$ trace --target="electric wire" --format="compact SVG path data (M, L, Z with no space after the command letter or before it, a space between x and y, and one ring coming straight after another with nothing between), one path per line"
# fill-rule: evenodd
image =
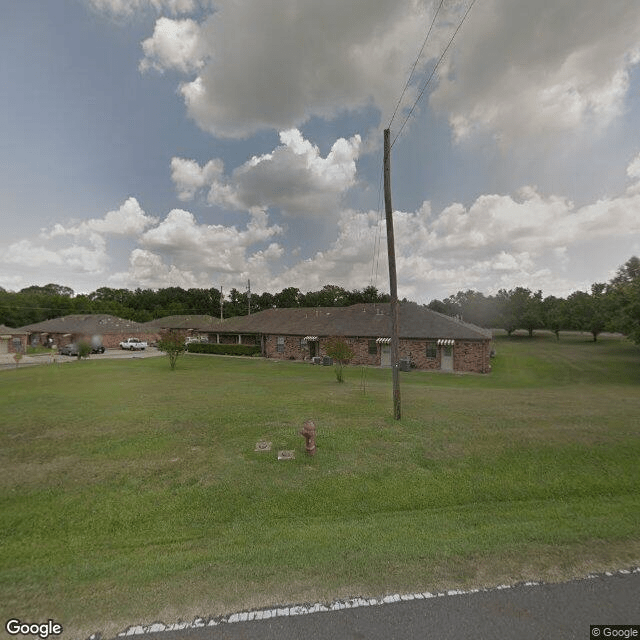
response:
M383 171L381 168L378 195L378 202L377 207L378 219L375 226L373 251L370 284L377 288L377 284L381 239L380 222L382 218L382 211L381 207L382 197L383 175Z
M425 38L411 70L409 77L405 85L399 98L387 128L390 129L404 96L409 86L418 63L426 45L438 15L445 0L440 0L440 3L435 13Z
M407 122L413 113L418 103L422 97L441 63L459 31L475 3L476 0L472 0L445 48L433 69L430 75L419 94L410 110L404 120L397 134L391 143L390 147L391 149L400 136Z

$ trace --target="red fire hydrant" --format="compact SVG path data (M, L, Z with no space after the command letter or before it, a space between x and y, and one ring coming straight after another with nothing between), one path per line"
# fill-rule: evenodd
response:
M305 448L307 455L314 456L316 452L316 428L315 424L312 420L308 420L304 422L303 429L298 433L305 438Z

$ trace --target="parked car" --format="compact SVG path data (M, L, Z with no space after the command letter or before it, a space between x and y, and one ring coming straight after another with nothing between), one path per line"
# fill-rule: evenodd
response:
M93 354L104 353L106 348L102 345L98 345L92 344L91 349L91 353Z
M144 350L148 347L147 343L136 338L128 338L126 341L120 342L120 348L127 350Z
M79 346L75 343L71 343L66 345L65 345L58 348L58 354L60 355L79 356Z

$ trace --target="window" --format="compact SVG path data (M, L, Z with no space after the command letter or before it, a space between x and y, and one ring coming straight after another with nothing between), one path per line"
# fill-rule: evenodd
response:
M377 355L377 343L375 339L373 340L368 340L368 351L369 355Z
M436 358L437 356L437 343L434 341L428 341L426 344L426 357L429 358Z
M277 338L277 352L280 353L284 353L285 340L284 336L280 336L278 337Z

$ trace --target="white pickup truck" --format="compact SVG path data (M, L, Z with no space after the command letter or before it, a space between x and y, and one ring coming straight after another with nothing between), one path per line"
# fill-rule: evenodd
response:
M148 347L147 342L142 341L136 338L128 338L128 339L120 343L120 348L127 350L144 350Z

